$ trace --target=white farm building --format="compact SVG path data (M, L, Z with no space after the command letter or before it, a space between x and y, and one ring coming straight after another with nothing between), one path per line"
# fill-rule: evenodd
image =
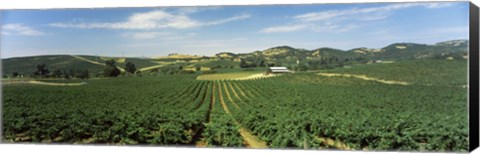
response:
M266 73L267 74L274 74L287 73L291 73L290 69L289 71L288 68L284 67L269 67Z

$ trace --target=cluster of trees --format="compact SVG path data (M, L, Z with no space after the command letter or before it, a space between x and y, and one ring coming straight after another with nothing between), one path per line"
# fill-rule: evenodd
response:
M52 77L57 78L62 78L62 77L66 79L77 78L82 79L86 79L90 78L90 72L86 69L80 69L76 70L72 69L69 69L69 71L65 71L65 69L63 72L57 69L56 69L53 74Z
M229 66L225 65L227 66L217 65L209 68L214 69L228 68L232 69L236 67L232 66ZM201 69L201 67L197 66L197 71Z
M158 73L167 75L180 74L193 74L196 72L192 70L185 70L184 71L183 66L179 66L177 67L170 67L161 69L157 68L150 70L150 73L153 74L160 74ZM200 68L196 68L196 70L200 70Z
M240 61L240 66L241 68L258 67L268 67L275 66L275 63L269 63L265 58L261 56L256 56L258 57L252 57L242 58Z
M34 72L33 71L33 75L37 77L37 76L44 77L48 77L48 76L50 72L46 66L45 64L38 64L36 68L38 69Z
M115 65L116 61L112 59L105 62L106 66L103 72L103 76L106 77L116 77L122 74L121 70ZM140 72L141 71L137 71L137 69L134 63L128 62L126 62L125 67L125 73L132 74L139 74Z
M468 58L468 53L456 52L450 52L448 53L434 54L432 57L432 59L438 59L442 60L450 58L457 60L461 59L465 59L464 56L467 56Z
M353 62L349 58L341 59L333 56L329 58L322 58L315 60L310 60L305 63L300 63L293 67L294 70L297 71L315 70L326 69L332 69L338 67L342 67L345 65L350 64Z
M69 79L73 78L86 79L90 78L90 73L88 69L71 69L65 70L55 69L52 71L51 71L47 68L45 64L38 64L37 67L36 71L31 74L31 77L39 78L37 77L44 78L62 78ZM21 75L17 72L13 72L11 76L15 78Z
M99 74L93 74L87 69L69 69L65 70L55 69L53 71L49 70L45 64L37 64L36 69L30 76L36 78L61 78L70 79L74 78L83 79L87 79L91 77L92 76L97 76L112 77L116 77L122 74L121 70L114 64L117 63L113 60L109 60L105 62L105 68L103 72L103 74L97 73ZM125 66L125 73L132 74L138 74L141 72L139 72L134 64L130 62L127 62ZM23 74L22 74L18 72L12 72L11 76L12 78L23 77Z
M344 65L348 65L354 63L364 63L368 62L368 59L364 57L346 58L339 58L335 56L325 57L314 59L304 60L300 60L297 62L293 62L291 59L291 62L279 61L268 61L263 57L260 56L256 57L250 57L241 59L240 63L240 67L242 68L261 67L284 66L288 67L296 71L316 70L325 69L331 69L337 67L343 67ZM281 64L284 63L284 65Z
M116 63L113 59L111 60L109 60L105 62L106 66L104 70L103 75L106 77L115 77L119 76L121 72L119 68L115 66L115 62Z

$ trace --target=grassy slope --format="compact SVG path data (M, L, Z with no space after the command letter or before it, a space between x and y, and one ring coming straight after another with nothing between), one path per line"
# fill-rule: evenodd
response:
M65 70L72 69L87 69L91 72L100 72L105 68L102 66L96 65L65 55L51 55L47 56L26 57L6 59L2 59L2 70L5 75L10 75L15 71L25 75L29 75L35 71L37 64L46 64L46 66L51 72L55 69Z
M135 58L127 58L126 57L125 62L117 63L116 65L120 67L125 68L125 66L126 62L130 62L134 64L137 68L137 69L151 66L158 65L158 64L153 62L149 59ZM105 63L105 58L102 58L94 56L82 56L84 55L80 56L90 60L95 61L102 63ZM119 58L113 57L106 57L108 58L112 58L117 60Z
M147 59L135 58L126 58L126 62L130 62L134 64L135 64L136 68L138 69L151 66L158 65L157 63L151 62L151 61ZM125 67L125 63L121 64L119 64L119 66L124 67Z
M226 67L237 67L239 66L239 62L235 62L230 60L215 60L217 61L212 61L200 62L196 63L195 66L212 67L219 67L217 66Z
M16 58L2 59L2 70L5 75L10 75L14 72L18 72L27 76L34 72L37 64L45 64L50 71L53 71L54 69L67 70L72 69L76 70L81 69L87 69L93 73L101 73L105 67L99 65L93 64L73 57L68 55L47 55L49 56L44 56L24 57ZM133 58L127 58L126 61L129 61L135 64L138 69L159 64L152 62L147 59ZM102 59L94 56L80 56L86 59L103 63L106 61ZM120 67L125 68L125 62L123 63L117 63L116 65Z

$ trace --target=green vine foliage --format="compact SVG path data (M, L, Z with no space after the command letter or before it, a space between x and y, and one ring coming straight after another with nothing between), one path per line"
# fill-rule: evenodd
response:
M122 144L165 145L169 146L182 145L192 146L201 141L211 146L232 147L245 147L245 142L239 132L242 127L248 130L271 148L295 148L304 149L337 148L317 139L327 138L346 145L354 150L447 151L464 152L468 150L467 89L457 85L466 84L466 80L456 78L452 84L447 79L454 78L441 72L462 68L449 66L444 70L426 69L422 71L431 73L432 78L420 77L415 81L416 77L412 70L408 71L409 77L402 77L401 72L390 72L380 77L392 80L406 80L414 84L408 86L382 83L346 77L328 77L320 76L315 73L295 73L267 79L238 81L195 81L195 75L178 75L135 78L136 77L121 77L112 79L90 80L88 85L69 87L58 87L35 85L3 85L2 133L4 141L19 142ZM351 72L347 69L329 70L334 73L355 73L373 76L380 74L361 68ZM222 97L231 114L226 113L220 101ZM421 63L420 71L428 65ZM370 69L378 72L385 69ZM400 62L393 67L404 64ZM439 62L429 62L435 64Z

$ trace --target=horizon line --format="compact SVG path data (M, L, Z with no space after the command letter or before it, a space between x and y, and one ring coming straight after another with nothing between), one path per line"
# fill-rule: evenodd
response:
M162 56L161 55L155 56L116 56L110 55L88 54L84 54L86 53L78 54L66 54L58 53L46 54L30 55L20 56L4 57L0 55L0 59L21 58L33 57L44 56L69 56L73 55L78 56L94 56L99 57L120 58L140 58L155 59L155 57L167 57L169 53L170 54L176 53L182 55L196 55L199 57L214 57L215 55L206 56L208 55L191 54L186 54L175 52L170 52L166 55ZM311 51L320 49L325 48L335 49L340 51L347 52L351 50L360 48L375 49L382 49L380 48L358 47L353 48L346 50L341 49L332 47L320 47L312 49L301 48L295 47L288 45L280 45L276 46L261 50L256 50L248 52L243 52L221 51L217 52L214 54L223 53L243 54L254 53L252 52L262 51L274 48L283 47L290 47L290 48L306 50ZM395 44L407 43L423 45L434 45L438 43L452 41L469 41L468 37L467 39L454 39L443 41L437 42L433 44L422 43L406 42L401 42L391 43L381 48L383 48Z

